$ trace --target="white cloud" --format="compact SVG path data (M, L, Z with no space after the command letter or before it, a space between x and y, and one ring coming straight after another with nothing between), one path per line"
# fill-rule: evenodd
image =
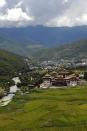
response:
M68 3L70 1L68 0L63 0L63 4Z
M4 0L0 0L0 8L5 6L6 5L6 1Z
M83 25L87 25L87 0L52 0L0 0L0 26L4 26L9 25L10 27L10 24L16 26L22 25L23 26L32 24L36 25L39 24L49 26L72 26Z
M71 1L69 0L67 4L68 4L68 8L64 9L63 13L61 15L59 14L54 18L46 23L48 24L46 25L51 26L76 26L83 25L87 25L87 7L86 9L87 1L85 0L83 1L79 0L73 1L75 0Z
M87 14L83 14L82 16L76 18L76 24L79 25L87 25Z
M13 23L11 22L15 23L16 21L16 24L22 25L23 22L23 25L25 20L25 22L28 21L33 21L33 17L32 17L26 14L28 13L24 12L23 11L21 8L13 8L11 9L7 9L7 10L6 14L0 15L0 23L4 22L4 20L6 24L6 22L9 23L9 22Z
M63 26L73 26L73 22L71 20L68 16L61 16L57 18L56 18L51 21L47 23L47 26L55 26L55 25L60 27Z

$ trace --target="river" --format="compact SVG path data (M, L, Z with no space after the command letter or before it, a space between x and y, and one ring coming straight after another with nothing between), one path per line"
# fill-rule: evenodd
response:
M18 83L21 83L20 79L18 78L20 77L16 77L12 79L15 83L15 85L10 87L10 90L8 95L3 97L0 101L0 106L5 106L9 104L12 100L15 95L15 94L19 89L17 86Z

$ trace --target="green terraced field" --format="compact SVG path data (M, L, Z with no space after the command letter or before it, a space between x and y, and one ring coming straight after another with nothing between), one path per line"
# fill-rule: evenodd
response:
M39 90L34 90L29 94L21 96L20 94L17 94L15 99L6 107L2 107L0 110L0 131L87 131L87 86L83 86L83 87L72 88L66 89L47 89L43 90L37 89Z

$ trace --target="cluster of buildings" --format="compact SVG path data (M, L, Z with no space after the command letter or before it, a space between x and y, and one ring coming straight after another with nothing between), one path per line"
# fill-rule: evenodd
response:
M87 58L81 59L80 58L76 59L72 58L73 59L64 59L50 60L41 61L35 62L31 59L29 58L28 58L24 59L24 60L26 64L26 67L32 71L33 70L44 69L45 70L49 69L47 70L54 70L58 68L65 67L66 69L71 68L86 67L87 67Z
M40 86L40 88L50 88L62 86L74 86L78 85L79 79L79 75L78 74L74 74L70 72L66 71L61 71L57 73L58 72L53 71L52 73L48 74L46 74L43 78L43 82Z
M39 70L44 70L51 71L51 73L46 74L43 78L43 82L44 83L40 84L40 88L55 88L67 86L75 86L82 82L83 77L84 79L84 74L77 74L67 71L67 70L71 69L75 69L79 67L87 67L87 58L83 58L85 59L66 59L54 60L50 60L39 62L37 62L37 64L32 63L34 64L31 63L33 62L27 59L25 60L27 65L28 65L30 70L32 71ZM61 70L58 72L52 70L54 70Z

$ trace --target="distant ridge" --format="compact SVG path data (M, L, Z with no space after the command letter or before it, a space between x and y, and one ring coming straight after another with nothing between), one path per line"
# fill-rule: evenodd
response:
M69 44L61 45L50 48L45 49L41 50L35 54L34 55L35 58L41 60L48 60L57 59L55 60L62 59L70 59L75 58L76 59L83 58L87 58L87 40L81 40L83 41L79 41Z
M6 37L4 38L9 38L13 40L11 41L17 41L17 42L22 44L24 43L28 43L28 44L30 43L41 44L48 47L53 46L58 44L61 45L59 44L69 43L80 40L85 39L87 39L87 26L83 26L67 27L48 27L42 26L38 25L40 26L30 26L26 27L14 28L0 28L0 34L4 35Z
M82 57L86 57L87 53L86 54L87 46L87 26L69 27L53 27L35 26L28 26L30 27L14 28L1 28L0 31L0 49L3 49L10 52L18 54L18 55L36 58L46 59L46 58L50 59L61 58L65 58Z

